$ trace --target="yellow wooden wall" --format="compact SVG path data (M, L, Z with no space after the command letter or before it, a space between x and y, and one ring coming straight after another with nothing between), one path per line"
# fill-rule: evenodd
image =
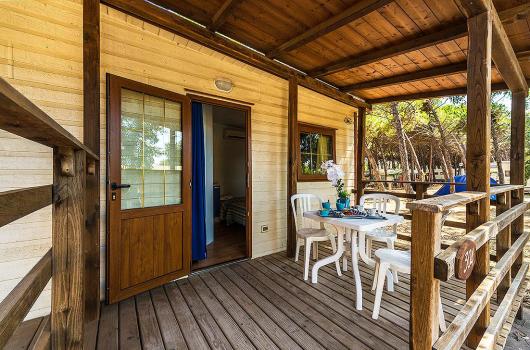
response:
M286 241L287 125L287 82L144 22L102 5L101 10L101 155L101 181L102 213L101 222L102 292L104 291L105 247L105 124L106 117L105 74L111 73L180 93L186 88L222 95L213 85L214 78L230 78L234 83L234 90L225 96L253 103L252 109L253 225L253 256L257 257L285 249ZM81 0L0 0L0 74L76 136L82 139L82 13ZM4 297L51 245L51 210L47 208L0 229L0 299ZM4 132L0 133L0 190L47 184L51 182L51 154L49 149L19 139ZM344 123L344 116L351 116L356 109L300 87L299 117L301 121L337 128L337 144L338 162L344 166L349 187L353 187L353 127ZM299 183L299 192L314 192L327 199L333 199L333 191L328 182ZM49 287L29 315L34 316L49 312ZM260 233L261 224L269 225L269 233Z

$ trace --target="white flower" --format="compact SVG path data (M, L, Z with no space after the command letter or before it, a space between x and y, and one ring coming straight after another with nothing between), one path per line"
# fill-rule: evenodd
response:
M328 160L330 161L323 162L321 166L321 169L326 170L327 175L327 179L332 182L332 186L336 187L338 185L339 181L343 179L344 177L344 173L341 167L333 162L333 160Z

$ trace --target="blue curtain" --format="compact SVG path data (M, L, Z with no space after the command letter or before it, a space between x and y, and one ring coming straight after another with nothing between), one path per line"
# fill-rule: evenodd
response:
M206 235L205 212L205 161L204 138L203 111L202 103L192 102L192 193L192 260L201 260L206 258Z

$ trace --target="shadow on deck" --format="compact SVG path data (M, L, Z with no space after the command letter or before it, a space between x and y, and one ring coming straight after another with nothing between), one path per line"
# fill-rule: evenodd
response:
M303 266L301 261L296 263L286 257L283 252L249 261L240 262L204 271L113 305L103 305L99 322L87 328L87 349L204 349L212 348L241 349L408 349L409 325L409 276L401 275L393 293L384 292L379 320L371 319L374 296L371 287L373 270L365 265L361 265L364 299L362 312L355 309L354 284L350 265L349 271L338 277L332 265L321 268L318 284L314 285L303 280ZM446 321L450 323L465 302L465 283L458 281L442 283L442 295ZM25 349L33 337L31 330L36 333L40 320L31 320L20 326L7 348ZM320 247L321 256L329 254L328 247ZM504 346L504 337L499 345ZM492 305L493 313L497 305Z

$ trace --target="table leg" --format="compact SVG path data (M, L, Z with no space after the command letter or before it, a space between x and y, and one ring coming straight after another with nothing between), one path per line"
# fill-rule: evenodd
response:
M338 263L344 252L344 243L343 245L344 234L342 230L338 230L337 249L335 253L329 256L318 261L314 264L312 269L311 274L312 283L317 283L318 276L318 272L319 268L323 266L333 262Z
M361 280L358 263L358 255L357 236L357 232L352 230L351 233L351 248L352 264L353 276L355 281L356 297L356 310L362 310L362 287Z

